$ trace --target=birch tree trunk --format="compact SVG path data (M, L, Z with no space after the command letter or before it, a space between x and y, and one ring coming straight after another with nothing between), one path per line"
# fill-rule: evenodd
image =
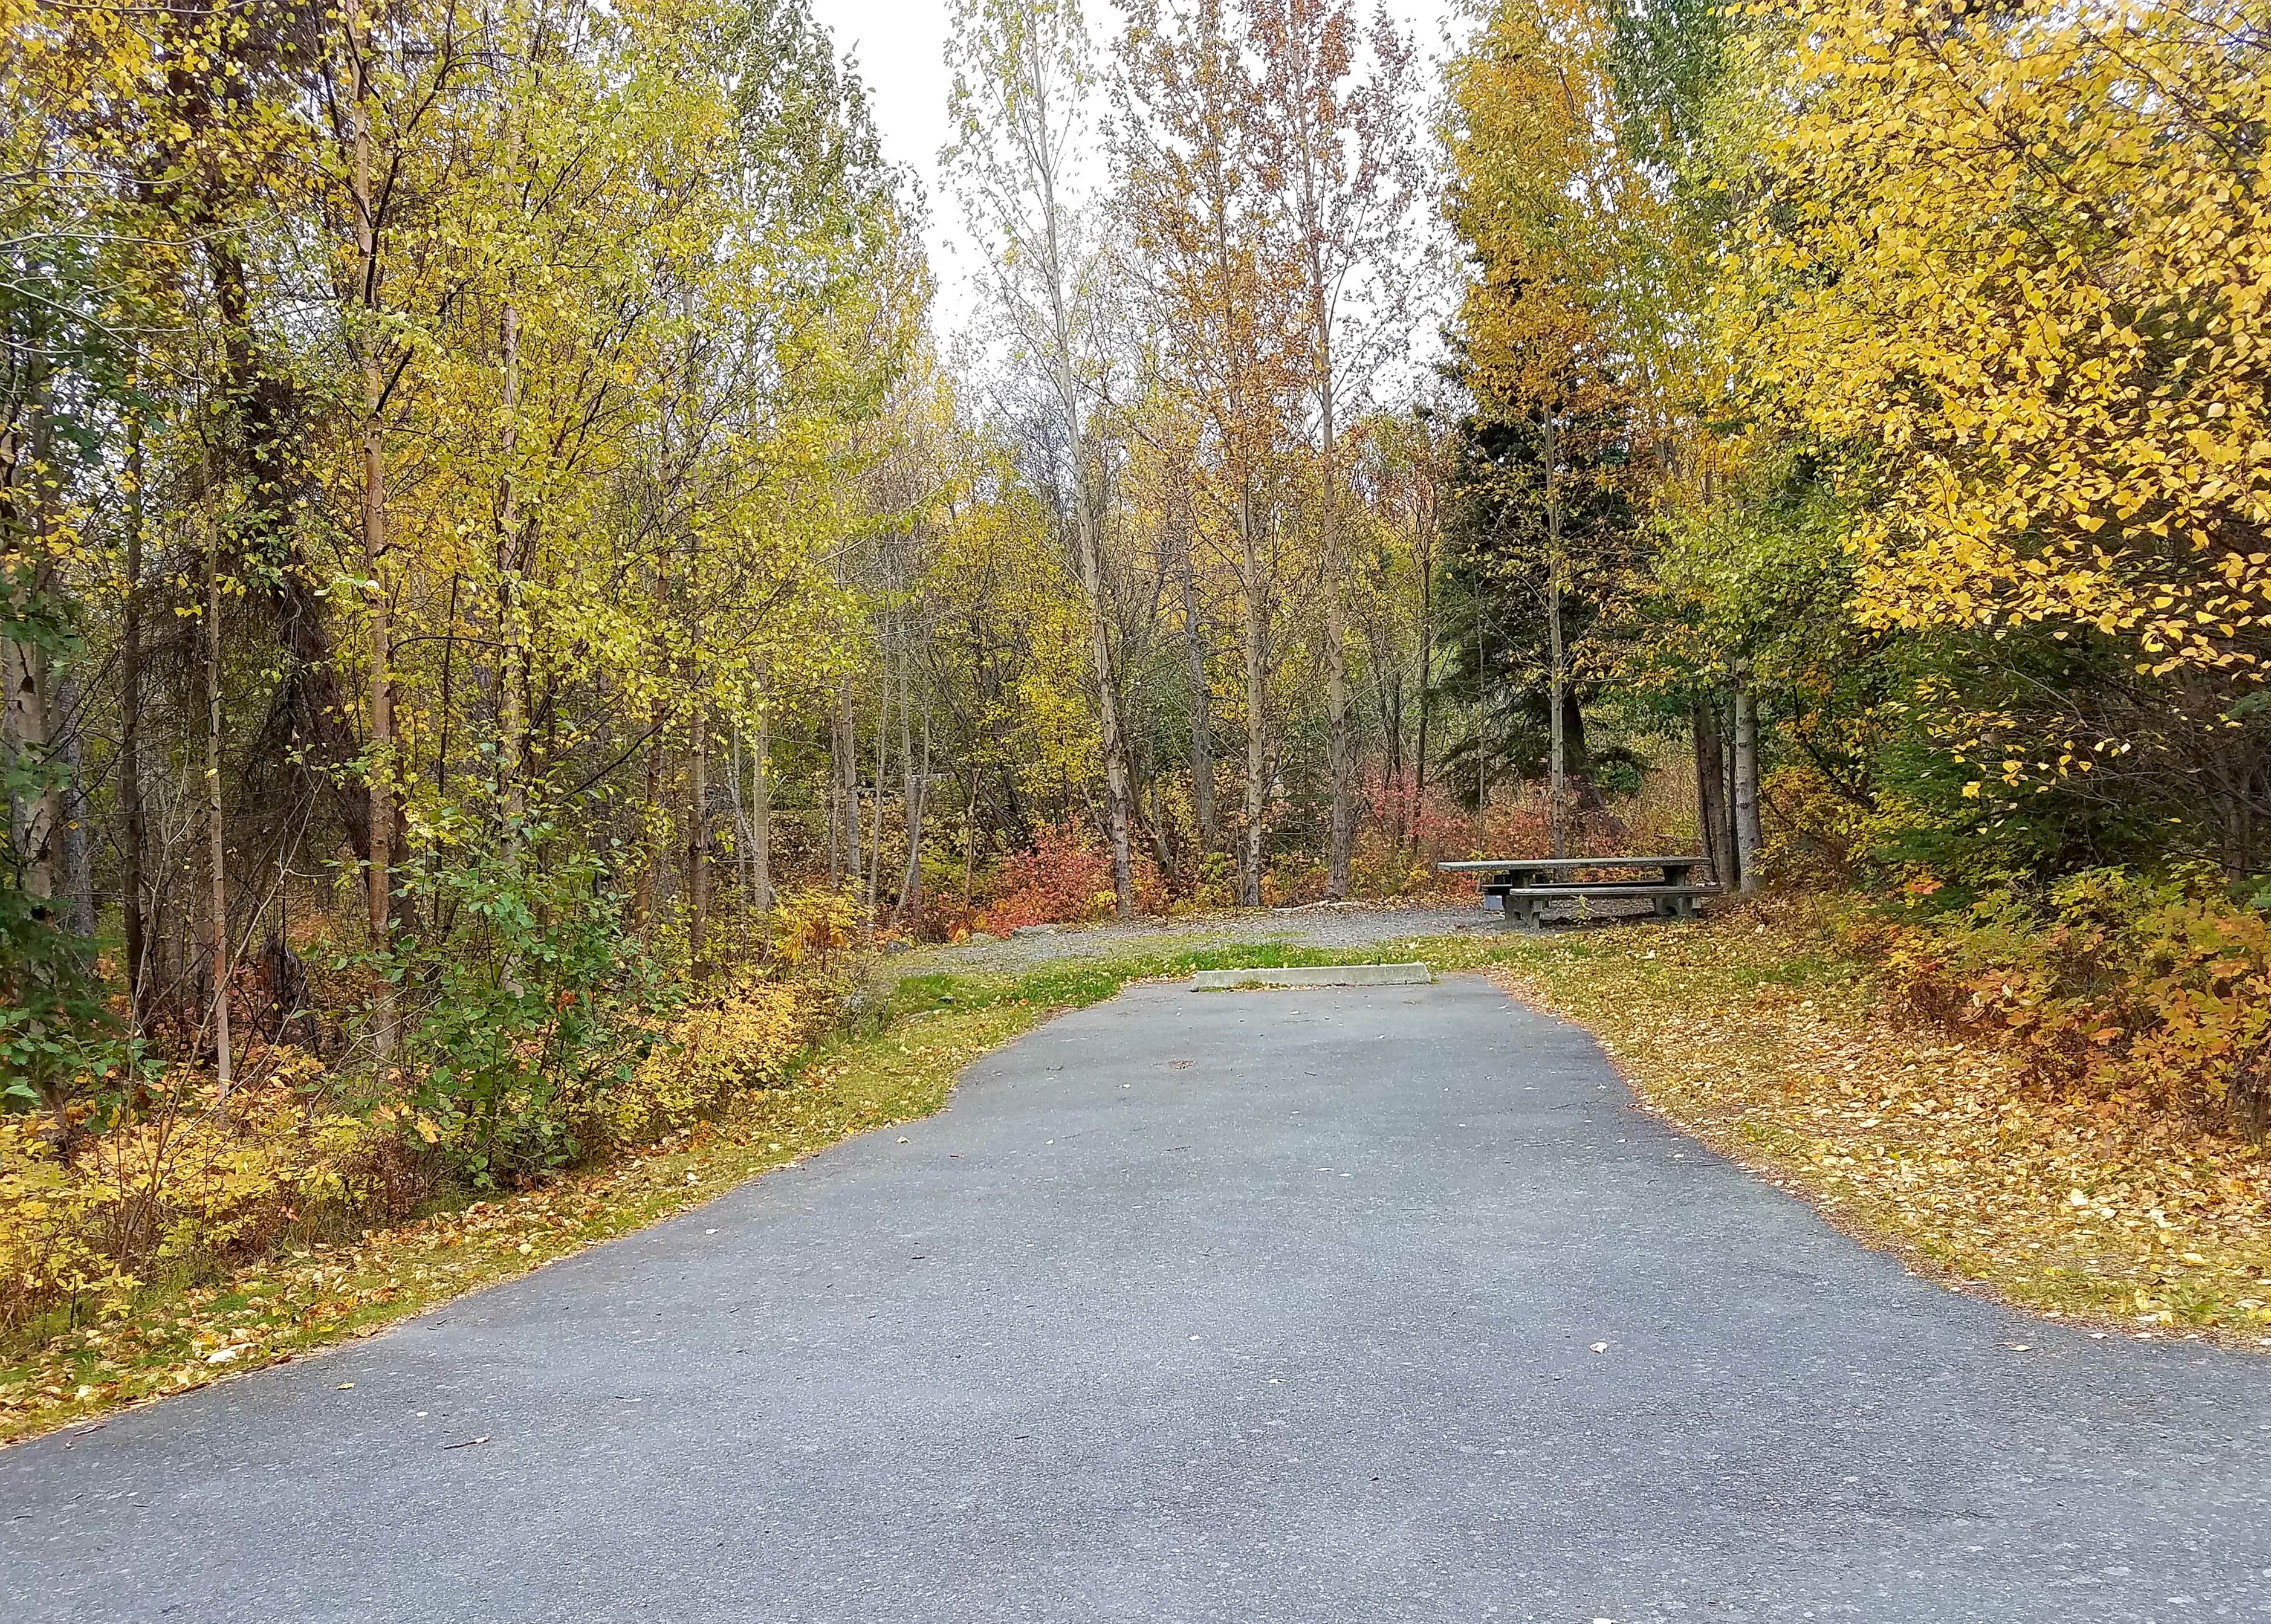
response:
M1734 701L1734 822L1740 892L1754 895L1761 883L1761 860L1763 846L1758 783L1757 732L1754 693L1745 673L1739 676Z
M50 756L54 743L48 658L37 641L0 640L0 705L11 766L30 765L35 786L28 795L11 798L10 817L22 869L19 883L38 919L52 922L61 808ZM44 523L47 495L43 488L49 439L41 404L36 399L24 409L31 426L11 425L0 447L0 497L5 504L0 521L37 532ZM10 581L11 607L19 619L29 619L53 570L44 548L38 548L27 577Z
M1186 531L1182 553L1183 635L1190 732L1190 762L1194 814L1200 855L1215 849L1217 840L1210 691L1208 679L1204 629L1200 615L1192 538Z
M751 834L744 797L744 754L741 727L736 724L729 729L728 808L733 831L733 876L739 955L745 964L748 958L752 885L750 854Z
M760 706L756 717L752 764L751 805L753 893L761 927L768 919L773 905L770 838L771 783L770 756L770 704Z
M874 778L873 816L866 884L866 904L861 923L863 935L872 932L878 902L882 859L882 832L886 798L885 790L889 728L891 708L891 659L887 647L883 661L876 722Z
M845 838L845 872L855 886L862 880L861 822L859 752L852 686L848 677L841 686L839 708L842 746L839 756L841 774Z
M62 896L64 901L63 921L72 934L89 942L95 936L96 924L91 855L87 836L88 804L84 763L83 697L75 676L67 673L56 683L56 724L63 731L58 753L61 767L59 826Z

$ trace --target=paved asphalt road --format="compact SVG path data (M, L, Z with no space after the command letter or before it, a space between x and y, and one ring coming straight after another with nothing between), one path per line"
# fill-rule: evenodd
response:
M1836 1236L1810 1212L1640 1115L1584 1036L1511 1007L1479 980L1426 987L1208 995L1151 986L1058 1022L977 1066L942 1116L840 1147L684 1217L362 1343L0 1454L0 1620L2110 1620L2271 1617L2271 1365L2196 1346L2089 1337L1946 1292Z

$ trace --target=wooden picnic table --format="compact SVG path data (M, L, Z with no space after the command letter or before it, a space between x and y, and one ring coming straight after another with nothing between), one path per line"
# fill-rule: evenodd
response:
M1647 898L1657 918L1695 918L1697 898L1719 893L1716 884L1696 884L1692 877L1696 869L1709 868L1709 859L1689 853L1648 856L1487 859L1440 863L1441 872L1474 872L1486 875L1480 888L1485 896L1498 896L1508 920L1529 928L1538 928L1548 904L1577 899ZM1619 879L1580 881L1561 876L1603 869L1615 871L1655 870L1652 875Z

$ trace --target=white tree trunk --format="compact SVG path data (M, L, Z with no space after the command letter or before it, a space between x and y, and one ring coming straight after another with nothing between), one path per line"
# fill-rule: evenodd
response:
M1758 780L1757 732L1754 693L1745 675L1736 691L1734 734L1734 817L1741 893L1754 894L1760 885L1763 847Z
M773 904L770 841L771 802L770 711L769 707L758 710L753 751L751 795L753 899L762 923L769 915Z

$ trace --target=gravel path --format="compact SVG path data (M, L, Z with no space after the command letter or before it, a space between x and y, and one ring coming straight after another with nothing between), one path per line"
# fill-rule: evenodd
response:
M2271 1398L2259 1360L2188 1344L2099 1340L1934 1287L1643 1114L1587 1037L1457 976L1427 987L1214 995L1151 984L1058 1020L973 1066L941 1116L869 1136L740 1188L710 1205L359 1343L0 1453L0 1619L44 1620L683 1620L692 1624L963 1624L1211 1620L1237 1624L1754 1620L2127 1624L2265 1617L2271 1577Z
M1473 905L1430 908L1352 905L1278 911L1230 911L1185 919L1146 920L1080 927L1040 927L999 939L972 940L951 946L926 948L899 957L894 970L1021 972L1050 962L1174 947L1273 942L1318 949L1345 950L1468 931L1496 932L1508 927L1500 910Z

